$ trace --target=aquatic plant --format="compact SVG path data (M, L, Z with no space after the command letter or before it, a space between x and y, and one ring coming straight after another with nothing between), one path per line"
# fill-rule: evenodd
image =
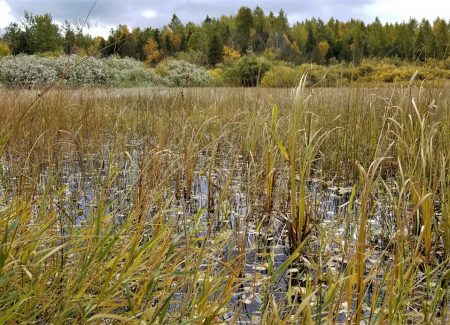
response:
M374 88L364 84L338 88L307 88L305 77L294 95L290 89L235 88L75 89L50 89L36 101L36 91L13 89L0 92L0 322L81 322L212 323L240 321L251 323L391 322L448 323L449 210L450 126L446 95L441 84L417 88L413 79L408 87ZM123 70L137 64L133 61L121 62Z

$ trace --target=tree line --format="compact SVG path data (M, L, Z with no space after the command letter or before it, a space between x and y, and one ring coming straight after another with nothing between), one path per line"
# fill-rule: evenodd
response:
M230 58L236 58L251 53L295 64L304 63L326 64L341 61L358 63L365 58L383 58L388 57L411 61L422 61L432 58L441 60L449 58L450 48L450 21L438 18L433 21L411 19L407 22L382 24L377 17L372 23L367 24L359 20L342 21L332 18L325 22L320 19L312 18L290 25L285 12L281 9L276 15L272 12L267 14L259 7L252 9L241 6L236 15L224 16L217 18L206 17L204 21L198 24L191 22L185 24L174 14L170 22L162 28L130 28L126 25L120 25L111 30L107 38L90 36L68 22L58 26L50 14L36 15L25 11L23 21L11 23L6 29L0 40L0 53L10 53L15 55L20 53L57 55L62 53L107 57L112 55L135 58L153 65L168 57L176 57L202 65L214 66Z

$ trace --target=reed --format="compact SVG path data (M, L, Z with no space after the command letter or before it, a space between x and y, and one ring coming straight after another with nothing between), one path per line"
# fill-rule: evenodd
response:
M35 103L36 92L12 89L0 93L0 323L29 323L33 322L204 323L237 322L302 324L321 323L448 323L448 269L450 245L449 135L448 86L439 85L378 87L357 83L352 87L308 89L305 75L297 89L238 89L224 88L154 89L50 90Z

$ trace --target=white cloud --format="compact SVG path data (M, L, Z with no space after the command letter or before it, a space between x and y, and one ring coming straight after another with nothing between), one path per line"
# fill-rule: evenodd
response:
M444 19L448 19L450 12L450 1L446 0L375 0L370 3L363 6L363 10L369 19L373 19L377 17L383 22L396 22L407 21L411 18L415 18L419 20L426 18L431 22L435 20L438 16Z
M11 8L6 1L7 0L0 0L0 28L4 28L8 26L11 22L15 20Z
M84 28L84 32L92 36L92 37L101 36L106 39L107 39L110 34L110 30L115 28L115 26L111 25L94 24L92 25L87 26Z
M157 16L157 15L156 11L149 9L144 11L143 12L143 16L146 18L156 18Z

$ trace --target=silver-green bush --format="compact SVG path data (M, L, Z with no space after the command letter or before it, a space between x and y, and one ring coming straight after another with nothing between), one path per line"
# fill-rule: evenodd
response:
M104 85L120 87L139 86L151 87L156 86L204 86L213 85L213 79L205 69L184 61L173 60L164 63L164 73L157 73L152 69L146 67L143 63L133 59L112 57L105 59L100 59L92 57L80 57L76 55L53 58L23 55L0 58L0 83L8 87L20 87L31 88L51 83L60 78L62 84L75 86L92 85Z

